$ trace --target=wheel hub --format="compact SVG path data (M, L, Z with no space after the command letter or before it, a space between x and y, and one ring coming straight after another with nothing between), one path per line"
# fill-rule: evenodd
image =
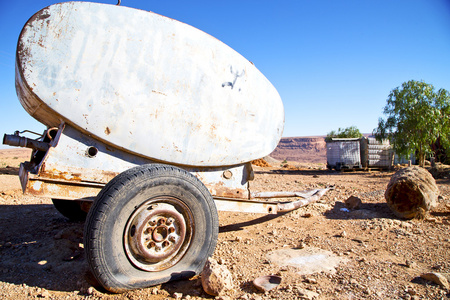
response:
M159 271L167 268L173 265L180 260L186 250L189 243L191 229L187 231L186 224L189 224L189 215L184 215L179 212L180 208L180 204L170 203L147 203L138 208L127 223L124 240L127 255L133 264L141 269L149 271Z

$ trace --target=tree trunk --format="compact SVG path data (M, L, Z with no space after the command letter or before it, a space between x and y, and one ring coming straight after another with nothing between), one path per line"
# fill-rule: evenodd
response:
M407 219L411 219L417 217L423 217L425 213L436 205L439 194L439 190L432 175L425 169L417 166L414 166L401 169L392 176L385 192L385 197L388 205L395 214L399 217Z

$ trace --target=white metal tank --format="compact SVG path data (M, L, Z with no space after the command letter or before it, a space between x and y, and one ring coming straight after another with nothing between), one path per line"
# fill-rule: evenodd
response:
M26 24L19 38L16 65L16 85L20 101L29 114L45 125L52 127L64 122L110 145L137 155L175 164L195 166L220 166L233 165L253 160L269 154L275 149L281 137L284 124L284 111L281 99L275 88L253 64L229 47L213 37L184 23L150 12L111 5L83 2L68 2L49 6L35 14Z

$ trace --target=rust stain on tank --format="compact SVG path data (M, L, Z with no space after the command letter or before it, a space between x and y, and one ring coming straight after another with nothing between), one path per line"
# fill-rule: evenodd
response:
M220 183L216 184L205 184L205 185L210 192L212 196L217 197L231 198L238 199L249 199L249 194L248 190L244 189L234 188L230 188L226 187L223 183Z
M45 171L41 171L39 175L40 175L40 177L51 179L72 181L77 182L81 182L82 180L81 176L83 175L79 173L65 173L56 171L54 172L47 170Z

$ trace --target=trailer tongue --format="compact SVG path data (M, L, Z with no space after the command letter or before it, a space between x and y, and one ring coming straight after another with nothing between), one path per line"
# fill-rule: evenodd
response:
M25 25L19 38L16 60L16 86L20 102L28 113L49 128L36 141L18 134L4 136L3 144L34 148L30 161L21 164L19 175L24 192L53 199L56 208L66 217L77 220L86 218L84 245L88 262L95 277L108 291L117 292L146 287L198 274L215 247L218 233L218 210L274 214L296 209L320 198L329 188L305 192L283 192L259 193L250 191L249 183L254 177L251 161L268 155L275 149L281 137L284 124L284 112L281 100L275 88L251 63L223 43L201 31L183 23L149 12L118 6L84 2L68 2L50 6L36 13ZM295 201L268 201L268 198L295 197Z

